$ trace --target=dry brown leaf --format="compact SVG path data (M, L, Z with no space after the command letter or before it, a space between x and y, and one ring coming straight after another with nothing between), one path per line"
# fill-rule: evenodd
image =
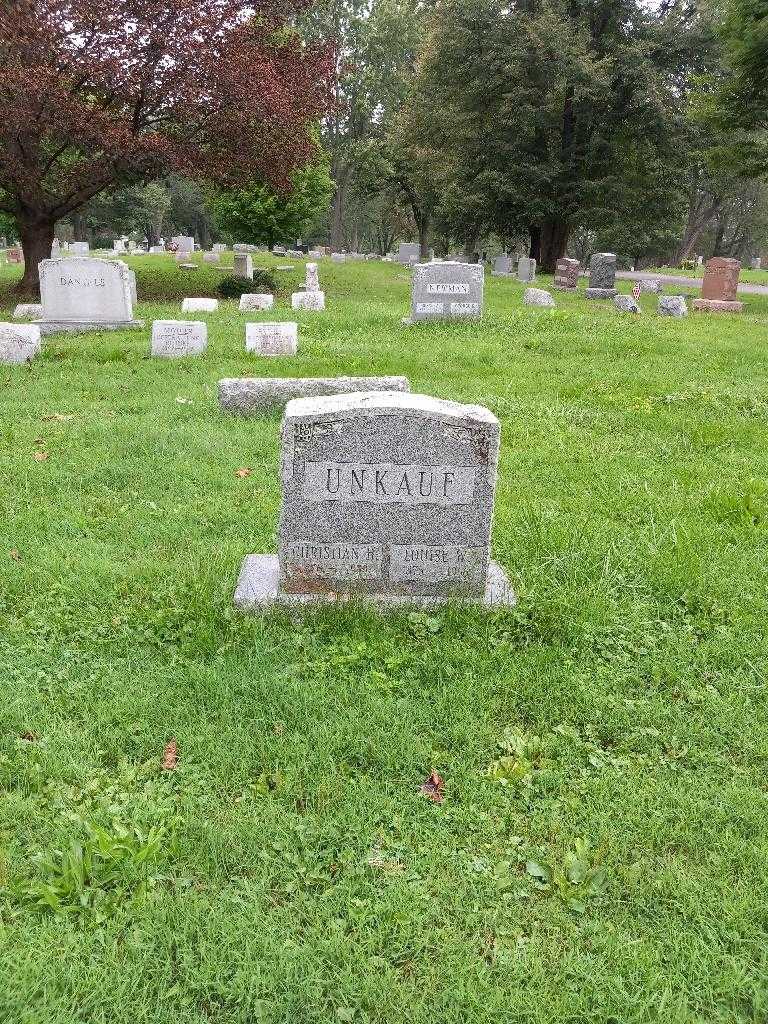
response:
M240 468L235 471L235 476L238 478L243 478L251 476L253 471L249 468Z
M43 422L53 421L58 422L63 422L71 420L74 418L74 414L66 414L54 413L52 414L45 415L41 418Z
M20 561L21 557L20 552L14 548L9 551L10 558L16 561Z
M176 769L178 762L178 748L176 740L172 739L164 746L162 765L163 771L172 771Z
M436 803L442 803L444 799L444 795L445 785L444 781L437 771L433 769L429 776L419 788L419 793Z
M25 730L20 736L21 739L30 742L37 742L38 738L39 738L37 734L29 730Z
M33 453L33 458L37 461L46 461L50 457L50 453L43 451L37 451Z

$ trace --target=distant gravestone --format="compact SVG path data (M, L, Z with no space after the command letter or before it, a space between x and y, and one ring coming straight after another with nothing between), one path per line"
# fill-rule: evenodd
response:
M215 243L212 247L212 251L219 253L226 252L228 247L225 243Z
M555 308L555 302L553 297L549 291L543 289L533 288L527 288L524 293L523 300L524 305L545 308Z
M24 262L23 251L15 247L7 249L6 257L9 264L20 264Z
M612 299L618 293L615 287L616 265L616 255L611 253L594 253L590 261L590 269L589 286L584 294L590 299Z
M752 270L760 270L762 267L762 261L760 257L756 257L752 259L750 266Z
M233 264L233 276L251 280L253 279L253 262L251 254L235 254Z
M331 258L332 262L337 263L346 263L346 254L342 253L332 253Z
M662 292L662 284L660 280L655 278L645 279L640 281L640 285L642 293L659 294Z
M193 253L195 249L195 245L194 238L190 236L183 236L179 235L172 238L172 243L176 245L176 252Z
M41 346L41 332L37 325L5 323L0 323L0 363L7 364L15 364L28 362L40 353Z
M462 599L494 606L515 603L505 572L490 560L490 542L499 449L499 422L487 409L399 392L365 392L348 395L293 400L287 404L282 431L282 508L277 556L250 555L243 564L235 596L237 607L256 610L277 601L296 604L352 598L371 600L384 607L400 604L427 605Z
M523 283L529 283L535 281L536 269L536 260L529 257L521 256L518 262L517 271L517 280Z
M744 304L737 299L737 292L738 282L741 265L739 260L721 257L715 257L707 261L702 288L702 297L693 301L693 309L699 311L722 312L743 312Z
M294 322L281 322L277 323L246 323L246 351L265 356L274 356L295 355L298 347L298 324Z
M156 245L150 247L149 252L151 254L164 254L165 250L164 246Z
M219 300L201 297L187 297L182 302L182 312L214 312L218 310L219 306Z
M294 310L302 309L314 311L321 311L325 309L325 294L319 287L319 273L317 263L307 262L305 273L305 291L292 293L292 306Z
M688 311L685 297L681 295L673 296L661 296L658 301L658 314L662 316L681 317L688 315Z
M497 257L494 262L494 267L492 272L492 276L511 276L513 268L513 263L512 258L505 254Z
M89 257L68 257L63 259L41 261L39 265L40 288L43 311L39 326L43 334L62 332L77 332L87 330L109 330L141 328L144 322L133 320L133 309L135 294L135 274L123 261L105 260Z
M122 253L126 252L126 244L124 239L115 239L113 242L113 251L117 253Z
M88 242L80 242L76 241L71 243L69 247L69 252L71 256L85 256L89 255L90 247Z
M203 254L203 262L211 264L220 264L220 253L217 251L211 251Z
M274 255L285 256L287 255L287 251L285 247L280 245L276 245L272 247L272 252Z
M410 391L409 380L404 377L389 376L385 377L281 378L235 378L223 379L218 382L219 403L224 410L241 415L254 415L285 406L287 402L295 398L312 397L368 391Z
M274 302L274 295L266 293L251 293L241 295L239 306L240 311L261 311L273 308Z
M484 276L483 267L478 265L449 262L418 264L413 269L411 315L409 323L433 319L476 318L482 316Z
M201 354L207 349L207 325L200 321L184 321L166 320L164 321L154 321L152 327L151 352L152 357L176 358Z
M420 257L420 244L412 242L401 242L399 245L396 260L405 265L418 261Z
M564 257L557 261L554 279L554 287L559 290L573 291L577 289L581 270L581 265L578 260Z

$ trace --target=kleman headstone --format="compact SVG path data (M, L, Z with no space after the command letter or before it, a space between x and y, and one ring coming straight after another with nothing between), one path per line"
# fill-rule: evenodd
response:
M38 325L26 324L0 323L0 363L8 364L28 362L40 353L41 347L41 333Z
M481 265L450 262L415 264L412 275L412 291L411 314L410 323L434 319L456 319L477 318L482 315L483 301L484 271Z
M155 357L176 358L202 354L207 348L207 324L200 321L184 321L166 320L164 321L154 321L152 326L151 355Z
M617 292L615 285L616 267L616 255L611 253L594 253L590 260L590 270L589 285L585 292L587 299L613 299Z
M742 312L745 304L737 299L738 282L741 265L739 260L721 257L714 257L707 261L702 287L701 298L693 300L693 310L716 312Z
M578 286L581 269L581 265L579 261L571 258L563 257L557 261L554 279L554 287L559 290L576 291Z
M43 311L39 324L42 334L92 330L120 330L144 327L143 321L134 320L133 313L135 290L135 274L123 261L98 259L93 257L69 257L61 259L41 261L39 265L40 288Z
M276 356L295 355L298 347L298 324L294 322L281 322L277 323L246 323L246 351L265 356Z
M249 555L243 563L234 601L242 609L259 609L276 602L298 605L358 597L384 607L401 604L429 605L464 600L487 605L512 605L515 599L504 571L489 559L501 427L489 409L400 392L365 392L348 395L292 400L286 407L282 430L282 507L277 555Z

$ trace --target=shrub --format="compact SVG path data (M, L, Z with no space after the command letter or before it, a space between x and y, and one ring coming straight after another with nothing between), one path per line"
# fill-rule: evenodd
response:
M274 294L277 290L277 285L273 273L261 268L255 268L252 280L245 278L229 275L222 278L217 285L217 293L224 298L238 298L242 295L257 292L268 292Z

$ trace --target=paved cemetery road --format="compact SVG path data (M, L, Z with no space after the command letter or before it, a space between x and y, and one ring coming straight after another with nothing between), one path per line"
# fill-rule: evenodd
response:
M615 276L620 279L637 281L657 279L664 284L676 284L686 287L701 288L702 279L696 278L640 272L633 272L619 271ZM768 296L768 285L758 285L744 282L738 284L738 292Z

